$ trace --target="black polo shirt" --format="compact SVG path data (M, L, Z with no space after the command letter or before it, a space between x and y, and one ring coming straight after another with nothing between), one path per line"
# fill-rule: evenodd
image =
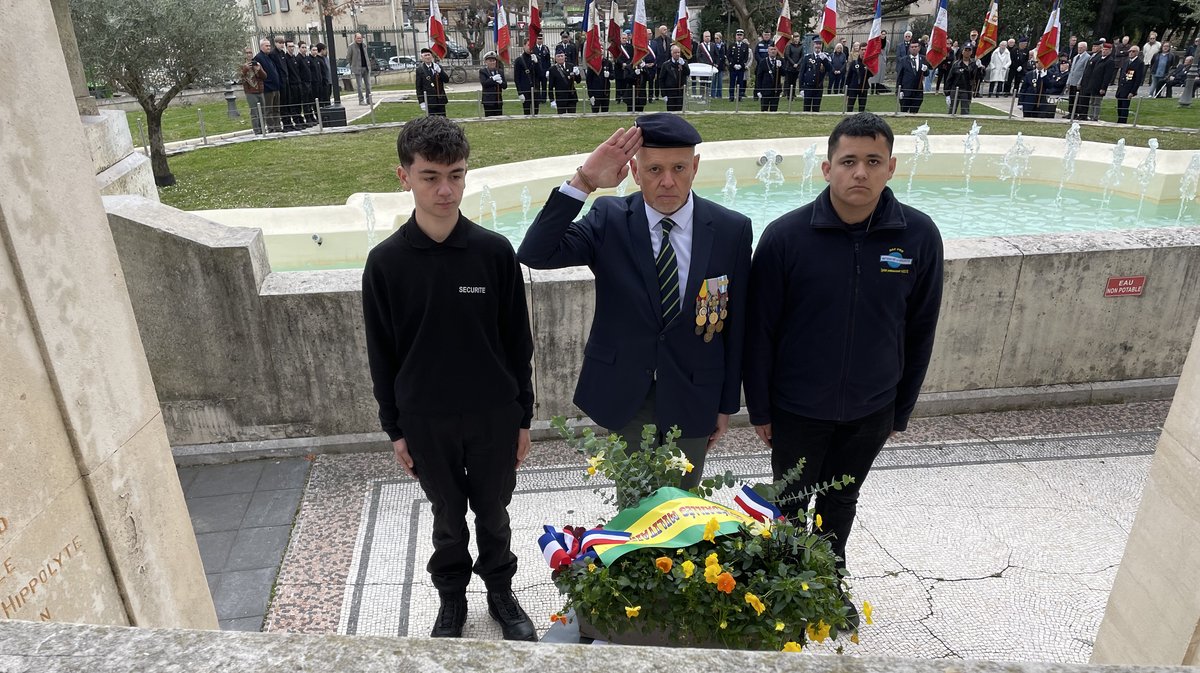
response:
M462 216L444 242L434 242L416 225L415 215L369 253L364 270L362 299L370 370L382 427L393 441L404 436L398 418L412 414L454 414L486 411L517 401L525 408L522 428L531 426L533 399L531 358L533 349L521 271L510 242L502 236L482 228Z

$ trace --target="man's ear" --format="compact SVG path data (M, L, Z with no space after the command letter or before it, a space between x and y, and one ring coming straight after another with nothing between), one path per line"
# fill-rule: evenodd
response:
M636 184L640 185L638 170L638 165L636 157L631 157L629 161L630 171L635 183Z
M396 170L397 176L401 184L401 189L402 191L410 189L408 182L408 174L402 165L399 165Z

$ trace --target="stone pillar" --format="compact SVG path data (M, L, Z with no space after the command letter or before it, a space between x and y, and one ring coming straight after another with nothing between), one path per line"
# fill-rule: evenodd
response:
M1099 664L1176 665L1200 666L1200 329L1193 340L1166 423L1156 449L1142 497L1093 650L1091 661Z
M94 174L53 9L43 0L5 0L5 10L22 20L0 22L0 44L22 45L22 62L37 63L38 85L30 87L21 69L0 69L0 214L0 564L0 618L199 628L216 628L215 614L165 433L163 421Z
M98 108L94 97L90 94L74 30L69 7L69 0L51 0L54 17L78 112L81 115L90 116L98 114Z

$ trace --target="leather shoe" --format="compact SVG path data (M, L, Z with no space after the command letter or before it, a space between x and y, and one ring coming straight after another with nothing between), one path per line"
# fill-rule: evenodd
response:
M465 595L449 597L442 597L439 611L431 632L431 638L461 638L467 614L467 601Z
M533 623L519 604L511 591L497 592L488 591L487 599L489 615L501 625L503 636L505 640L532 641L536 642L537 638Z

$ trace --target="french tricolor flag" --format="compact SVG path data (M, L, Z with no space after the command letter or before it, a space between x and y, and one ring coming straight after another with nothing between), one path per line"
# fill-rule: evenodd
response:
M582 539L581 551L585 552L590 551L592 547L596 545L619 544L626 542L631 538L631 533L624 531L615 531L597 528L587 531L583 534Z
M748 485L743 485L742 492L734 497L734 502L742 508L748 515L761 522L765 522L772 519L783 518L780 510L759 495Z
M881 28L882 16L882 9L881 0L876 0L873 19L870 30L869 37L863 56L864 63L872 75L878 74L880 57L882 50L882 32Z
M575 545L574 535L568 529L564 531L557 531L554 527L547 525L544 528L544 533L538 540L543 556L550 568L556 570L570 564L574 558L572 552Z

